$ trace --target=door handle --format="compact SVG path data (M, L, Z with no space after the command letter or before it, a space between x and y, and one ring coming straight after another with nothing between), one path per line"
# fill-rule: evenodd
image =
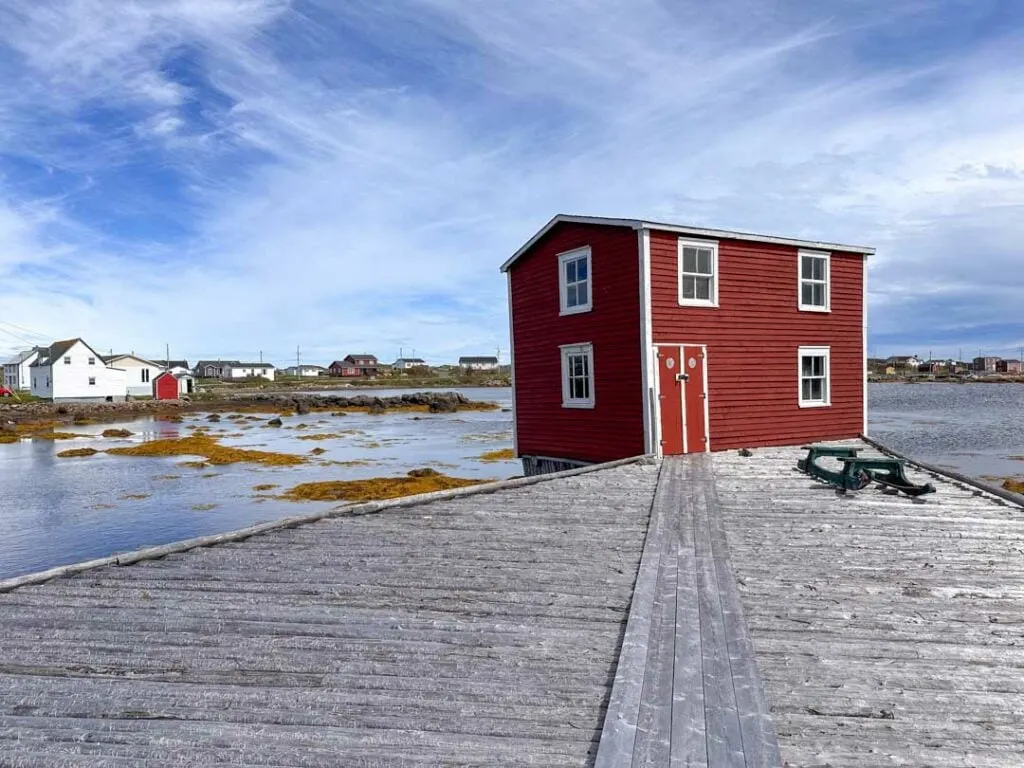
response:
M679 373L681 374L676 374L676 381L683 382L687 382L689 379L689 374L683 373Z

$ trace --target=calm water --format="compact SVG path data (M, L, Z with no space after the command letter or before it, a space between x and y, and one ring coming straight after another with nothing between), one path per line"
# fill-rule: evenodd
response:
M912 457L976 477L1009 477L1024 475L1024 461L1011 457L1024 455L1024 384L896 384L869 384L869 430L872 437L889 446Z
M412 468L429 466L456 477L501 478L521 473L519 461L484 463L477 458L486 451L511 447L511 413L499 411L465 412L454 414L349 414L341 417L317 413L283 418L283 428L263 427L272 414L235 423L223 414L220 423L208 423L205 414L190 414L180 424L150 417L128 422L63 428L84 437L59 441L28 440L0 446L0 579L59 565L218 532L334 506L336 502L289 502L273 496L301 482L402 475ZM56 453L71 448L124 446L150 439L184 436L205 425L226 446L299 454L321 447L326 452L297 467L271 467L243 463L194 469L180 464L189 457L133 457L102 454L80 458L56 458ZM511 391L506 389L461 390L469 397L511 407ZM135 433L127 439L101 438L101 431L121 427ZM299 440L302 435L348 432L329 440ZM279 488L258 493L252 486L275 483ZM332 462L368 461L366 466L341 466Z
M282 501L274 495L300 482L401 475L412 468L429 465L454 476L497 479L521 473L519 462L482 463L478 458L482 452L511 446L511 413L499 411L435 415L394 413L381 416L312 414L283 418L284 428L264 428L268 416L235 424L225 419L211 425L202 414L189 415L181 424L150 418L117 424L66 427L84 437L62 441L25 441L0 448L0 578L186 538L230 530L256 523L330 507L333 503ZM1010 457L1024 455L1024 385L1004 384L870 384L870 434L881 442L917 458L977 476L1019 476L1024 474L1024 462ZM198 426L208 426L224 445L300 454L316 447L327 449L323 455L297 467L266 467L244 464L198 469L181 466L184 457L150 458L97 455L85 458L56 458L55 453L72 447L128 445L148 439L188 435ZM512 406L509 389L464 389L466 396ZM102 430L121 426L136 434L119 441L100 437ZM324 441L298 440L301 435L347 431L351 433ZM271 483L281 487L258 493L252 486ZM334 462L366 460L366 466L340 466ZM402 390L376 390L379 395L403 394Z

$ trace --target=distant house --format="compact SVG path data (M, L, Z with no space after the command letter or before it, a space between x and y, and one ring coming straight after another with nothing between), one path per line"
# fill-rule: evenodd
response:
M153 395L153 381L164 370L164 366L157 362L148 360L132 354L120 354L103 356L103 361L108 365L126 371L126 380L127 394L134 397Z
M275 377L276 370L274 365L267 363L244 363L232 360L227 361L220 360L216 361L199 361L193 371L195 376L199 378L218 378L226 380L261 377L273 381Z
M200 360L195 366L193 370L194 375L198 378L221 378L224 372L229 366L238 364L238 361L222 361Z
M5 387L13 391L26 390L31 389L30 376L30 367L38 358L40 351L39 346L31 349L21 351L12 357L3 364L3 377L1 383Z
M973 371L981 373L993 373L997 371L997 365L1002 359L995 356L980 356L973 359Z
M918 372L923 373L937 374L947 372L948 368L948 362L940 360L938 361L928 361L918 364Z
M399 372L403 372L418 368L426 367L427 363L422 358L411 357L413 358L400 358L395 361L393 365L393 369Z
M459 368L465 371L490 371L497 370L499 366L498 358L494 356L461 356L458 363Z
M1020 360L1014 359L1008 359L1004 360L1000 360L996 362L996 372L1011 374L1020 374L1022 369L1022 364Z
M911 356L891 356L884 361L888 365L898 369L916 368L921 364L921 360L912 354Z
M349 354L340 361L333 361L328 369L330 376L341 377L376 377L380 372L380 363L374 355L366 354Z
M233 362L226 366L222 378L227 379L264 378L272 381L275 379L276 369L274 365L267 363Z
M284 374L289 376L306 377L316 377L327 374L327 369L322 366L307 364L304 365L290 366L284 369Z
M124 401L127 391L126 370L106 364L101 355L79 338L59 341L41 350L37 359L30 367L31 394L56 401Z

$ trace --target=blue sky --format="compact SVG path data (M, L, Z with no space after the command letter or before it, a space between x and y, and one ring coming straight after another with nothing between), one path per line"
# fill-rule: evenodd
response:
M301 344L304 361L327 363L349 352L369 350L386 359L411 350L433 362L507 347L506 294L497 266L555 212L633 217L876 245L869 281L872 354L1014 354L1024 339L1024 3L989 0L907 0L662 2L442 0L133 0L8 0L0 6L0 323L0 350L80 334L97 347L156 355L169 343L173 356L265 358L284 366Z

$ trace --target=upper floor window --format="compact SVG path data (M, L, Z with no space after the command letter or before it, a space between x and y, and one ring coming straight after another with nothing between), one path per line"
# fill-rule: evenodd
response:
M88 365L95 365L95 357L88 357Z
M141 368L141 380L144 384L150 382L150 369L146 368Z
M831 405L830 396L830 347L799 347L798 352L799 401L800 407L819 407Z
M826 312L830 311L830 254L826 252L805 251L801 250L799 254L799 309L806 311L817 311Z
M587 246L558 255L559 267L560 315L590 311L592 307L591 294L591 248Z
M691 240L680 238L678 242L679 284L679 305L718 307L718 245L717 241Z
M88 384L91 386L96 385L96 378L94 377L89 377L88 380Z
M71 357L66 355L63 359L64 364L69 365L71 364Z
M592 344L576 344L561 347L562 369L562 402L564 408L594 408L594 379L593 348Z

